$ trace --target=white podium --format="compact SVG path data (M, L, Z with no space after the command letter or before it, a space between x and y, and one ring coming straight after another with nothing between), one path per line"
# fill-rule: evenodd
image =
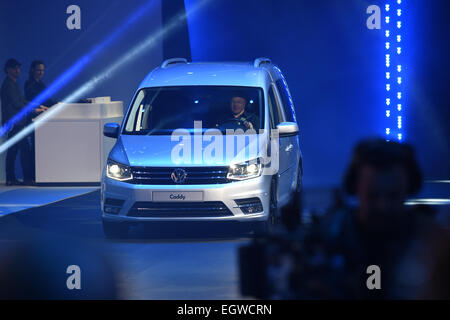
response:
M103 127L105 123L110 122L121 123L123 116L123 105L121 101L102 103L64 104L63 109L54 116L39 126L35 131L36 183L99 183L101 179L101 173L109 153L116 140L103 136Z

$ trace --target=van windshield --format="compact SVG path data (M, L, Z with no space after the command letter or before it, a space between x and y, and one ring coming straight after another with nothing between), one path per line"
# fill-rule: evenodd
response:
M122 134L137 135L170 135L175 129L185 129L189 130L202 128L200 130L217 129L224 132L229 129L241 129L251 134L253 128L257 134L264 125L263 89L254 87L230 86L174 86L172 87L157 87L141 89L136 96L126 119Z

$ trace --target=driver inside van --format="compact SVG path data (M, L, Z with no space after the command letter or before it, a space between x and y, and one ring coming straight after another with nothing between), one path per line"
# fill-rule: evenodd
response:
M221 127L222 126L227 123L234 123L237 128L241 128L246 130L250 129L259 130L259 117L253 113L246 110L246 107L248 102L248 98L244 94L238 93L239 94L234 94L231 100L230 105L232 114L222 121Z

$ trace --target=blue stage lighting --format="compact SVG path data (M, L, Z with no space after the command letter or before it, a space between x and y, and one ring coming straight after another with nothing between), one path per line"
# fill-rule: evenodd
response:
M385 132L386 136L394 135L400 141L404 139L403 124L404 87L404 76L399 74L402 72L402 61L404 53L404 45L401 45L402 40L402 27L404 12L400 0L386 0L385 6L386 17L384 26L386 38L390 38L391 33L397 43L394 46L392 42L385 41L385 59L386 70L385 68L386 79L390 79L392 75L396 81L386 85L386 90L385 97L386 105L390 105L392 99L396 98L396 108L392 110L386 111L386 128ZM396 68L397 74L394 76L390 67L392 63ZM387 15L388 11L393 11L394 14Z
M78 99L97 86L97 84L108 78L120 68L146 50L155 46L164 35L174 30L185 20L187 16L198 10L211 0L201 0L188 12L176 15L166 27L146 37L143 41L120 57L115 63L110 66L97 76L93 78L81 87L64 99L62 102L73 101ZM13 137L9 139L0 146L0 154L31 133L33 129L39 127L44 122L55 114L61 112L64 108L66 104L58 104L51 108L40 116L39 119L22 130Z

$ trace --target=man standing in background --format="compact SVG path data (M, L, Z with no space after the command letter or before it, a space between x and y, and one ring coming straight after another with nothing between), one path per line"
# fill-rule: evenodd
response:
M25 96L26 100L31 101L34 99L46 89L46 86L42 80L44 74L45 68L44 62L40 60L34 60L30 66L29 73L29 77L25 84L24 88ZM31 157L30 162L32 177L32 181L35 182L35 133L33 129L33 132L28 136L30 148L30 155ZM56 104L57 102L51 99L48 99L42 103L48 108ZM33 118L38 115L36 112L30 116L28 122L31 123Z
M3 126L5 124L25 107L29 102L25 99L19 86L17 80L20 74L20 68L21 64L15 59L9 59L5 64L4 70L7 75L3 82L1 89L2 115ZM30 163L31 153L27 138L25 138L20 141L9 148L6 157L6 185L20 184L15 176L15 161L20 150L20 159L23 172L23 184L32 184L32 175ZM22 130L27 125L27 117L24 117L17 122L13 124L9 130L8 134L8 138L10 138ZM44 106L40 106L34 109L34 113L41 113L48 108Z

